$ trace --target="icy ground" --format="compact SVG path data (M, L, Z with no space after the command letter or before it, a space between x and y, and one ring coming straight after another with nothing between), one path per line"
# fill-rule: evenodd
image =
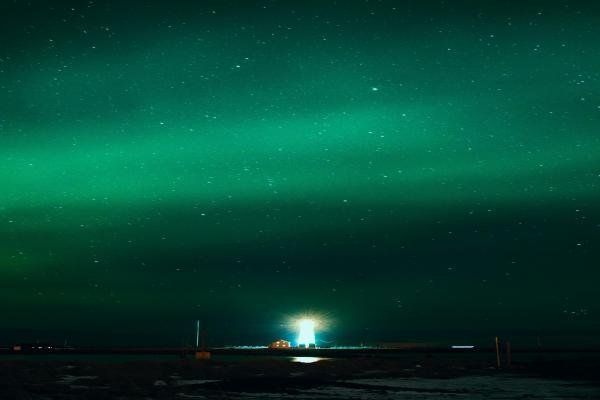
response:
M294 393L237 393L229 392L226 398L237 399L358 399L364 400L377 399L401 400L440 399L460 400L465 399L477 400L485 399L600 399L600 391L598 387L584 382L572 382L542 379L508 375L498 376L481 376L446 379L400 378L366 379L358 379L342 381L326 386L298 391ZM193 392L187 393L179 393L181 397L194 396Z

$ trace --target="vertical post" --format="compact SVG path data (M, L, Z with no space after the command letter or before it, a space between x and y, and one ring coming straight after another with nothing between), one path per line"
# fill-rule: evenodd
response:
M196 325L196 349L198 349L199 345L199 334L200 324L199 320L197 320Z
M500 362L500 355L499 342L499 338L497 335L495 338L496 354L497 367L498 369L501 367Z
M506 355L507 359L506 364L507 362L507 367L510 368L511 366L511 346L510 342L506 342Z

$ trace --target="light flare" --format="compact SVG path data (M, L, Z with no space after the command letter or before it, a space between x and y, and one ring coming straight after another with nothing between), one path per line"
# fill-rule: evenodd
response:
M298 346L303 346L307 349L312 344L316 345L315 330L316 322L312 319L305 318L298 321L298 325L299 325Z

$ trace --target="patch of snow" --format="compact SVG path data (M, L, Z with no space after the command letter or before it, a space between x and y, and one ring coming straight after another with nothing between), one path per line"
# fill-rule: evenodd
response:
M156 380L153 385L154 386L167 386L167 383L165 381L161 380Z
M58 383L63 384L71 384L79 380L85 379L88 380L92 379L96 379L99 377L97 376L82 376L66 375L62 375L60 381L59 379Z
M218 382L221 380L178 380L174 383L178 386L194 385L198 385L207 383Z
M281 398L290 399L298 399L309 398L307 397L303 397L299 394L294 394L294 395L282 393L257 393L243 392L235 393L235 395L240 397L250 399L266 399L264 398L275 399Z
M578 383L564 381L506 375L499 375L495 376L480 376L462 377L450 379L398 378L370 379L353 379L345 382L366 385L384 389L389 393L406 395L409 391L411 398L420 399L434 395L439 398L451 397L455 399L509 399L521 397L527 397L535 399L557 399L589 397L593 393L600 394L600 389L589 386L585 386Z
M97 386L79 385L69 385L69 388L74 389L110 389L110 386Z
M386 371L382 370L369 370L362 372L361 375L371 375L383 373L386 373Z
M367 400L430 400L434 399L449 400L506 400L518 398L525 398L537 400L546 400L600 398L600 389L596 386L582 382L573 382L506 375L478 376L447 379L411 378L356 379L343 381L339 381L338 385L323 386L291 393L250 393L246 392L230 393L232 398L249 399L338 400L356 399ZM364 387L344 387L348 384L365 385Z

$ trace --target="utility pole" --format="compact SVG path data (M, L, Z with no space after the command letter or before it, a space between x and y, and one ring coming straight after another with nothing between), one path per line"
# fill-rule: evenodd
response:
M199 337L200 331L199 333L200 327L200 322L201 321L197 320L196 325L196 349L200 348L199 347Z
M499 341L499 337L497 336L496 335L495 339L496 355L497 367L499 370L501 366L500 361L500 354Z
M200 322L201 321L197 320L196 325L196 341L195 358L198 360L210 360L212 354L206 348L206 331L207 330L203 329L202 334L202 345L200 348Z

